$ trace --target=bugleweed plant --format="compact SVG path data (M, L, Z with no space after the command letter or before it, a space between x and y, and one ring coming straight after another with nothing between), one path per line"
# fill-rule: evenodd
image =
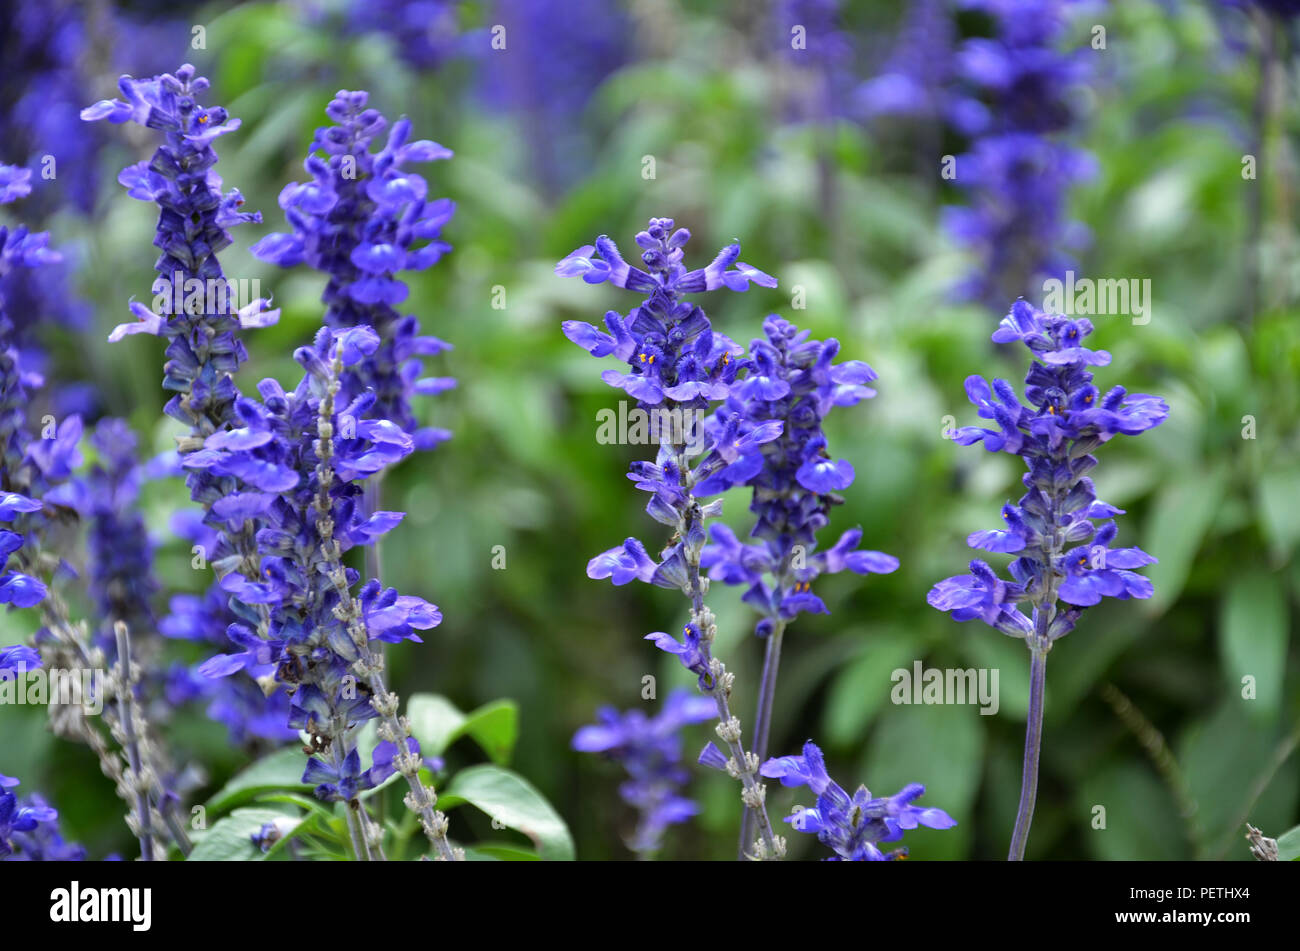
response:
M966 378L966 395L994 428L973 426L956 429L951 437L962 446L980 443L990 452L1005 452L1023 458L1028 472L1021 478L1027 490L1017 504L1006 503L1001 511L1006 528L972 533L967 542L974 549L1017 556L1010 564L1011 581L1003 580L984 560L971 560L969 574L941 580L929 593L928 602L960 622L977 619L1011 637L1023 640L1030 653L1030 694L1020 799L1008 859L1023 860L1035 804L1045 696L1046 658L1056 640L1071 632L1087 609L1106 599L1148 598L1154 592L1150 581L1132 570L1157 561L1139 548L1114 546L1120 510L1098 499L1090 473L1098 463L1093 451L1117 435L1136 435L1163 423L1170 411L1163 399L1114 386L1103 395L1093 383L1091 367L1109 365L1112 355L1083 346L1094 327L1087 319L1044 314L1021 299L1017 301L992 336L994 343L1022 342L1034 359L1025 378L1024 403L1006 380L995 379L991 387L980 375Z

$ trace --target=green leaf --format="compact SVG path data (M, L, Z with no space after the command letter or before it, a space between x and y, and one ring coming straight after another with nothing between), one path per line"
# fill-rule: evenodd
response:
M1296 486L1300 484L1300 468L1293 466L1284 470L1266 472L1260 475L1257 486L1257 501L1260 529L1269 543L1272 562L1276 566L1285 563L1300 537L1300 507L1295 504Z
M1300 858L1300 825L1277 837L1278 855L1278 861L1294 861Z
M300 781L306 766L306 756L299 747L291 747L269 754L233 777L206 805L210 812L224 812L232 807L271 791L298 791L311 790L313 785Z
M541 861L536 852L518 848L517 846L492 843L479 843L466 848L467 856L472 853L485 859L494 859L502 861Z
M1185 833L1175 802L1170 793L1147 763L1127 756L1121 760L1112 760L1085 772L1076 793L1074 808L1069 811L1069 824L1084 841L1097 859L1113 861L1149 860L1185 860L1190 857ZM1105 827L1100 829L1093 826L1101 814L1096 812L1097 806L1104 807Z
M501 699L487 704L470 713L460 728L455 732L455 736L470 735L496 764L505 766L510 761L518 735L518 706L513 700Z
M466 716L445 698L439 695L420 693L411 696L407 704L407 716L410 721L412 733L420 744L423 756L439 756L457 735L466 720Z
M415 694L408 703L407 715L410 720L413 734L420 743L422 752L427 756L441 755L450 745L463 736L471 736L495 763L505 766L512 756L518 733L518 706L514 701L506 699L491 702L467 714L463 713L444 697L432 694Z
M891 672L909 662L915 655L915 646L902 636L875 636L866 641L861 650L835 678L830 690L823 722L827 744L837 746L855 744L889 694Z
M198 840L187 861L263 861L267 856L251 841L251 836L269 822L285 823L285 827L281 829L283 837L293 836L302 820L299 816L291 816L280 810L260 807L234 809L231 815L220 820Z
M1146 527L1144 549L1159 561L1145 570L1154 586L1154 594L1148 603L1150 612L1160 613L1177 599L1185 583L1192 564L1221 501L1226 481L1226 471L1221 464L1203 472L1188 473L1177 478L1158 492L1153 515Z
M439 799L439 806L446 810L467 801L505 826L521 832L534 842L543 860L573 861L575 852L572 838L564 821L534 786L514 772L494 765L479 765L457 773Z
M1280 577L1252 571L1231 581L1220 610L1219 647L1232 698L1239 698L1253 719L1268 722L1275 720L1281 710L1288 641L1287 610L1286 598ZM1254 678L1255 700L1242 699L1242 678L1247 676Z

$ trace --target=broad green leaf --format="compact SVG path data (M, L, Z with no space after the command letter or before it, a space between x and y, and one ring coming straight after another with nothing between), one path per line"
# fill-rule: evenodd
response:
M497 765L505 765L511 758L518 733L518 708L515 701L504 699L491 702L467 714L461 712L443 696L430 694L416 694L409 700L407 713L414 734L425 756L440 755L458 739L464 736L471 736Z
M455 736L470 735L496 764L505 766L510 761L518 734L518 706L513 700L501 699L487 704L469 713L461 727L456 731Z
M458 734L466 719L465 715L445 698L439 695L420 693L411 696L407 704L407 716L410 721L412 733L420 744L422 754L426 756L440 755Z
M224 812L234 806L271 791L301 791L313 789L311 784L303 783L301 778L306 767L306 756L299 747L290 747L269 754L235 776L208 802L207 807L210 812Z
M836 676L831 686L823 722L827 744L835 746L849 745L858 741L874 715L889 696L892 671L910 663L915 654L914 645L898 636L885 635L868 638L860 652Z
M1287 607L1282 578L1253 570L1233 580L1221 605L1219 632L1219 645L1223 668L1233 698L1238 698L1252 718L1268 722L1275 720L1281 710L1288 639ZM1243 698L1245 676L1254 679L1254 699Z
M1297 489L1300 485L1300 468L1292 467L1284 470L1266 472L1260 475L1257 485L1257 504L1261 531L1269 543L1272 561L1276 566L1285 563L1300 537L1300 505L1296 504Z
M1175 476L1171 482L1158 488L1154 512L1146 526L1143 548L1159 561L1144 570L1154 585L1154 595L1147 605L1151 613L1160 613L1177 599L1186 581L1191 566L1220 503L1226 482L1226 471L1221 464L1202 472L1192 472Z
M540 859L536 852L511 845L488 843L479 843L472 846L466 847L467 856L471 852L481 857L505 861L539 861Z
M568 861L574 860L574 844L565 822L536 788L516 773L494 765L480 765L462 771L454 776L447 789L439 796L439 807L449 809L464 802L471 804L507 827L523 833L534 842L542 859Z
M1278 855L1278 861L1294 861L1300 858L1300 825L1277 837Z
M192 861L261 861L267 856L252 842L251 836L259 831L266 823L279 822L285 824L281 831L283 836L292 836L302 820L279 810L261 807L239 808L219 821L198 840L187 860Z
M1070 810L1071 824L1076 834L1098 859L1114 861L1141 860L1185 860L1190 857L1185 828L1179 817L1176 802L1155 771L1127 746L1123 759L1110 761L1085 773Z

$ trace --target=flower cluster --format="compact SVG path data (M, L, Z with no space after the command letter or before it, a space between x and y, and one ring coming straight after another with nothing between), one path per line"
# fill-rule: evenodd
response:
M1104 598L1148 598L1153 591L1149 581L1132 570L1156 560L1136 547L1115 547L1117 508L1097 499L1090 473L1098 462L1091 452L1117 435L1136 435L1162 423L1169 413L1164 400L1115 386L1103 395L1094 385L1090 367L1108 365L1110 353L1088 349L1083 342L1093 329L1090 321L1045 314L1019 299L992 337L997 344L1020 340L1034 358L1025 380L1024 404L1007 381L973 376L966 380L967 395L992 427L962 427L952 437L963 446L981 442L986 450L1021 456L1027 467L1023 482L1028 492L1017 503L1003 506L1004 529L976 532L967 539L973 549L1017 555L1010 567L1011 581L1002 580L983 560L971 561L971 574L945 579L931 590L928 603L962 621L976 618L1004 633L1043 649L1072 629L1083 610ZM1033 605L1032 620L1017 607L1023 601ZM1058 599L1068 606L1056 613Z
M202 451L189 457L189 465L217 466L240 477L242 490L214 505L214 514L235 532L251 517L264 526L256 533L262 559L256 576L231 570L220 583L239 605L266 605L270 615L265 638L258 633L256 616L229 626L226 636L245 650L215 657L199 668L207 676L222 677L245 669L254 675L273 669L275 680L293 690L289 726L313 736L315 745L338 754L340 747L356 741L348 732L360 722L377 716L368 687L357 684L353 668L361 659L362 646L354 643L341 616L340 604L360 578L340 560L350 547L370 545L402 520L401 512L365 512L360 481L411 453L414 441L393 422L362 418L375 398L372 393L344 407L336 406L329 386L337 377L333 364L351 368L376 351L379 338L365 326L339 332L323 328L312 346L300 348L294 356L307 369L298 387L289 393L269 378L259 385L262 402L242 397L235 406L242 426L209 436ZM414 630L432 627L442 619L436 608L417 598L401 596L371 579L358 594L369 639L419 639ZM356 789L364 787L354 745L331 767L313 760L307 769L312 782L333 769L334 780L319 790L329 798L354 798Z
M0 523L13 526L0 531L0 603L21 607L34 607L46 597L46 585L30 571L36 564L39 547L38 539L44 519L42 498L69 477L81 460L77 446L81 433L81 419L75 415L67 417L52 431L45 431L38 440L28 431L26 418L32 390L42 386L43 379L24 365L15 340L15 327L8 315L8 301L0 295ZM49 233L32 233L22 226L12 229L0 225L0 280L18 270L39 268L61 261L59 253L49 248ZM0 164L0 202L10 202L30 192L30 171ZM20 564L10 568L11 558Z
M472 47L480 57L479 88L483 109L492 114L506 116L521 129L527 144L527 161L521 172L535 176L545 194L557 196L590 168L587 157L602 144L583 134L572 120L589 109L595 93L606 79L626 65L634 54L635 16L624 5L595 0L534 0L528 3L497 0L485 5L485 22L493 27L476 38Z
M994 36L965 39L955 55L959 89L947 116L961 133L973 139L969 152L956 158L956 185L969 191L969 205L945 208L947 230L962 246L976 250L980 260L961 289L964 295L999 307L1007 299L1027 292L1045 275L1059 275L1069 263L1064 253L1084 243L1084 229L1066 219L1066 200L1070 186L1093 175L1093 157L1063 140L1079 119L1070 92L1086 75L1087 51L1060 52L1058 46L1066 29L1065 0L964 0L967 7L978 9L993 19Z
M676 541L655 560L635 537L593 558L588 565L588 577L625 584L634 579L683 591L690 597L698 587L698 557L705 540L704 521L721 515L721 500L700 506L696 498L716 495L750 477L761 463L761 445L780 436L780 422L768 422L740 433L742 418L735 412L718 428L704 425L710 408L730 395L745 349L712 327L700 306L681 299L684 294L727 288L744 292L751 282L767 287L775 286L774 278L738 260L739 244L728 245L706 268L687 271L682 263L684 247L691 237L687 229L675 229L673 219L651 219L646 230L635 236L648 272L627 263L612 240L605 236L574 251L556 265L556 273L595 284L604 282L649 295L625 317L611 310L604 319L608 334L583 321L565 321L564 335L597 358L612 355L628 365L629 373L611 369L602 372L603 381L635 398L639 409L660 412L664 423L655 462L633 462L628 477L651 496L646 510L655 520L674 529Z
M289 698L283 691L266 692L261 684L272 681L274 670L271 665L247 668L247 676L231 676L214 679L201 674L198 664L190 667L177 663L166 673L165 698L173 708L191 702L205 701L209 718L226 726L232 743L242 745L254 743L258 740L286 741L297 737L297 731L288 728ZM159 622L158 632L166 638L196 642L224 651L235 646L227 634L232 624L244 624L231 607L232 597L215 581L203 594L181 593L172 596L166 613ZM173 515L171 529L177 537L190 542L192 552L207 552L216 550L220 533L205 522L201 514L184 510Z
M450 0L350 0L345 13L345 27L350 32L361 34L381 31L389 37L403 61L414 69L433 70L455 55L460 47L458 31L458 5Z
M840 348L837 340L818 341L775 314L764 322L765 337L750 344L747 378L737 384L711 422L721 431L727 418L739 417L738 433L745 434L780 423L780 436L762 444L740 463L748 474L741 484L754 488L750 509L757 521L751 535L762 543L743 545L725 524L712 526L713 543L701 553L701 565L714 579L747 587L744 600L763 614L756 631L763 637L801 612L828 613L827 607L811 589L816 577L848 569L860 574L893 572L898 566L897 559L877 551L857 550L861 529L846 530L832 548L817 552L817 532L827 524L830 507L856 475L850 462L829 458L822 422L834 406L850 406L876 394L867 386L877 375L864 361L832 363Z
M859 786L851 796L829 777L821 750L811 741L804 743L802 754L768 759L760 769L764 776L779 779L784 787L806 786L817 797L816 806L798 809L786 819L798 831L815 835L836 854L826 861L881 861L907 857L906 848L884 853L878 844L898 842L906 831L922 826L934 829L948 829L958 824L945 811L932 807L918 807L912 803L926 792L923 785L909 784L893 796L874 799L865 785Z
M137 459L137 438L123 419L105 418L98 423L89 441L97 458L86 474L65 484L48 498L69 504L88 525L89 592L95 603L99 621L95 642L111 657L115 622L123 622L134 635L148 635L156 629L157 621L151 602L160 587L153 575L153 548L138 503L143 471Z
M448 431L418 426L410 401L414 395L435 395L455 385L453 378L420 378L422 358L450 349L450 345L432 336L420 335L418 318L395 310L408 296L408 287L398 276L401 272L423 270L435 264L451 247L441 239L441 230L455 212L451 199L428 199L428 183L403 164L451 158L453 152L429 140L410 141L411 123L405 117L392 125L382 150L371 152L372 145L389 124L378 111L367 107L368 93L340 91L325 112L337 124L317 129L304 166L312 180L286 186L279 198L293 232L268 234L251 249L261 259L289 268L303 262L330 277L323 296L326 325L337 330L368 325L379 336L379 348L363 362L350 366L343 380L345 398L354 399L371 389L374 393L373 416L395 422L415 439L416 449L430 449L449 437Z
M780 858L784 842L774 834L764 808L764 786L756 780L758 758L744 748L739 721L730 713L730 696L734 677L711 651L717 630L714 615L703 604L707 583L700 570L706 520L722 516L722 500L701 504L699 498L719 494L751 477L762 463L761 446L781 435L782 423L772 420L742 431L742 417L734 412L714 425L705 424L713 408L733 392L745 350L714 329L699 306L682 299L683 295L722 288L745 292L751 283L773 288L776 279L739 260L739 244L729 245L705 268L687 270L682 262L690 233L667 218L654 218L636 237L645 271L625 261L614 242L602 235L594 244L577 249L556 264L556 274L596 284L606 282L647 295L625 318L613 310L605 316L606 333L582 321L566 321L562 328L569 339L596 357L615 356L631 371L605 370L602 380L636 398L638 407L670 420L666 431L659 425L659 446L655 462L633 462L628 477L650 496L646 512L674 532L671 541L654 559L636 537L591 559L587 576L620 585L636 580L681 591L692 603L682 643L663 631L645 635L662 650L675 655L696 676L701 691L713 698L719 722L717 732L731 751L744 802L760 824L755 858Z
M0 860L19 861L79 861L85 858L85 848L64 841L57 826L58 813L41 796L34 794L21 800L11 790L19 784L18 779L0 774Z
M279 317L266 300L251 301L239 309L216 254L232 242L228 229L241 223L261 221L260 214L237 211L244 201L237 189L223 193L213 142L241 126L223 107L203 107L197 99L210 85L188 63L177 70L148 79L120 78L121 100L102 100L82 111L83 121L133 122L162 133L163 140L151 159L125 168L118 179L131 197L159 205L159 215L154 242L161 252L154 266L158 276L153 288L162 304L156 312L133 300L129 306L137 321L119 325L108 338L114 342L137 332L165 336L168 341L163 388L175 394L165 407L168 415L188 426L191 434L178 441L180 459L192 499L203 506L208 524L216 530L213 548L204 550L219 577L235 569L256 574L258 563L257 532L261 526L256 518L245 519L237 532L226 531L228 522L214 507L239 494L244 474L203 462L204 440L238 425L235 406L240 394L231 376L248 357L239 330L273 324ZM260 613L255 607L230 605L244 616ZM178 297L185 299L182 309L164 305Z
M627 845L632 851L642 854L655 853L661 848L663 834L669 825L684 822L700 811L697 804L680 793L689 778L682 764L682 727L711 719L715 714L714 702L706 697L694 696L680 688L671 693L656 716L650 717L637 708L623 713L609 707L599 709L597 724L582 727L573 737L572 745L575 750L604 754L622 765L630 778L620 786L621 799L639 812L639 822Z

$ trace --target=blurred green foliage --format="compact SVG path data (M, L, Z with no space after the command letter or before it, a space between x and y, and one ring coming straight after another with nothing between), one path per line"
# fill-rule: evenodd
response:
M950 301L948 289L970 264L940 232L938 167L906 160L907 127L786 124L779 77L743 5L663 3L650 6L673 27L597 90L580 116L591 150L558 158L577 173L562 193L538 187L520 117L477 105L472 87L489 56L418 75L398 63L381 35L345 38L303 25L291 4L250 3L206 15L208 52L193 54L244 129L221 142L220 174L266 216L263 227L243 227L222 260L230 276L259 278L285 312L278 327L249 333L244 389L267 375L296 380L291 354L320 324L319 275L270 269L246 253L259 233L284 227L275 199L284 182L302 179L301 157L336 88L369 88L374 106L457 152L428 172L432 192L460 204L446 234L456 251L413 281L408 307L455 348L433 370L459 378L459 388L423 406L427 420L456 432L439 451L407 461L385 481L386 505L410 514L384 544L384 582L439 603L446 619L423 643L389 651L396 690L445 694L464 710L507 696L521 712L513 767L546 794L572 828L580 859L626 859L617 834L629 826L613 766L569 750L569 737L601 704L638 704L643 675L657 675L661 695L690 676L640 639L683 622L682 600L671 592L588 581L585 561L630 534L658 539L624 473L638 449L596 444L596 412L618 396L599 382L599 368L560 334L560 321L627 307L626 295L555 278L553 261L604 232L627 244L649 215L669 215L692 230L695 260L738 237L746 260L780 278L781 287L713 299L714 325L741 341L757 335L764 315L779 311L880 372L878 398L830 418L831 446L859 472L831 529L862 525L865 545L898 555L903 566L892 576L826 578L818 587L832 614L801 617L788 635L773 730L774 755L816 737L839 781L887 794L914 780L961 824L951 831L908 833L912 856L923 859L1002 858L1019 790L1028 672L1024 647L977 624L960 625L925 604L926 591L967 562L966 534L995 524L1000 504L1020 494L1018 463L944 440L945 416L971 423L961 383L972 372L1020 381L1026 368L988 342L1000 314ZM1149 325L1101 316L1094 340L1116 357L1097 382L1165 396L1173 409L1168 423L1142 438L1106 445L1096 474L1099 496L1125 509L1120 535L1154 554L1155 599L1096 607L1050 655L1041 788L1028 857L1062 859L1246 858L1244 820L1275 836L1300 822L1299 645L1291 635L1300 585L1300 315L1292 222L1297 112L1291 100L1274 116L1260 182L1243 181L1241 160L1258 71L1250 51L1225 47L1210 5L1125 1L1097 15L1109 33L1082 143L1098 157L1100 175L1074 196L1073 211L1093 232L1085 274L1151 279L1155 306ZM161 343L141 336L110 347L101 340L151 284L153 209L111 187L92 222L56 221L55 244L81 246L80 290L95 306L96 332L88 340L55 334L56 375L91 377L157 452L174 432L162 418ZM39 711L5 719L5 767L57 801L71 833L101 852L126 847L111 789L84 751L45 735ZM1001 710L889 704L890 670L924 664L1001 669ZM706 811L670 836L665 858L730 857L740 804L728 778L698 770L692 787ZM736 592L714 585L721 654L737 675L737 713L749 725L762 648ZM157 569L170 590L196 590L205 582L166 528L169 512L189 503L177 482L148 487L149 517L162 542ZM249 761L196 713L178 718L174 743L209 768L212 791ZM1245 311L1249 189L1268 188L1262 240L1271 254L1255 312ZM857 22L891 28L895 14L848 4ZM769 788L773 816L786 814L798 791ZM791 835L794 855L821 857L815 840ZM747 499L729 499L729 521L743 526ZM1256 678L1257 699L1242 699L1245 675ZM795 285L805 290L806 310L790 308ZM655 156L656 178L642 178L644 155ZM107 164L135 160L120 145ZM499 544L507 567L491 567Z

